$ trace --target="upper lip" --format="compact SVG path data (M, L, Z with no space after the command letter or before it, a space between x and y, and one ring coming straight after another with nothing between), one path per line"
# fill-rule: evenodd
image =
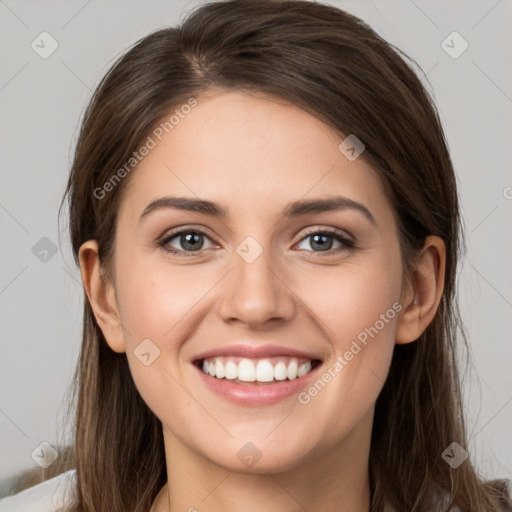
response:
M316 355L288 347L272 344L259 345L257 346L244 342L212 349L204 352L194 357L193 361L197 361L219 356L229 356L251 358L261 358L279 356L285 356L301 358L305 358L313 360L321 360Z

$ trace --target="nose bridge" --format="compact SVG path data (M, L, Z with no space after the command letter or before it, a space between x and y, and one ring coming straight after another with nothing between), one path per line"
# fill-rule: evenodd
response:
M267 319L289 319L293 313L294 307L292 293L285 284L285 279L282 262L277 261L274 257L269 238L261 235L257 239L253 236L247 236L235 249L232 255L232 271L222 298L221 314L226 319L237 319L245 323L252 324L264 323Z

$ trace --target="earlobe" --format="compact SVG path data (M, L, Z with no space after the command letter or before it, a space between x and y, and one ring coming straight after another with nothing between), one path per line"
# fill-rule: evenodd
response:
M120 353L125 352L125 343L113 284L103 275L98 255L98 245L96 240L89 240L80 246L79 257L82 280L83 285L98 324L101 329L108 344L113 351Z
M433 319L437 310L443 293L446 259L446 249L443 240L436 236L432 235L427 237L418 263L413 273L413 280L408 285L409 289L402 314L397 323L397 330L395 334L395 343L404 344L417 340Z

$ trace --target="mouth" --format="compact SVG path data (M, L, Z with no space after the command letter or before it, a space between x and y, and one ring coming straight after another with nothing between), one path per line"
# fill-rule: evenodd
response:
M323 363L320 359L311 359L303 357L281 356L254 358L230 356L216 356L214 357L197 359L192 363L206 375L218 380L225 381L243 386L267 386L296 380L307 375Z
M274 344L257 344L246 339L241 342L233 343L198 354L190 362L195 369L200 389L204 388L211 398L215 396L232 403L246 407L258 406L266 407L297 396L300 391L309 385L317 375L323 362L317 353L300 350L294 347Z

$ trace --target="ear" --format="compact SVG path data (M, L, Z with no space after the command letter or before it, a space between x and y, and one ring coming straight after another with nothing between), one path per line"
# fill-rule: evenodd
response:
M418 262L414 268L412 282L406 282L405 298L402 304L404 309L397 323L397 329L395 337L396 344L404 344L417 340L431 322L436 312L443 292L446 261L446 251L444 242L441 238L432 235L427 236Z
M125 344L120 317L113 284L105 277L101 268L98 254L98 244L96 240L90 240L81 245L79 252L79 258L83 285L98 324L101 329L108 344L113 351L120 353L125 352Z

